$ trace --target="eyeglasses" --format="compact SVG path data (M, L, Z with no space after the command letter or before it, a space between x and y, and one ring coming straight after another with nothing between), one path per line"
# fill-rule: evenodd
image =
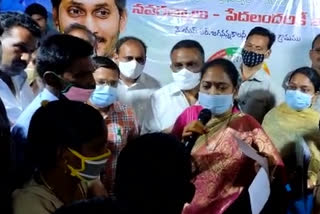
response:
M118 83L117 81L100 81L96 82L96 85L102 86L106 86L107 85L113 87L117 87Z

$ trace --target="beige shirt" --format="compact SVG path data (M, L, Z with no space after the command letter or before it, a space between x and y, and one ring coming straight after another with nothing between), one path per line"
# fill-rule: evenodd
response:
M13 201L12 208L13 206L13 214L51 214L55 212L59 208L65 204L58 199L54 193L49 189L45 185L37 183L33 178L21 189L16 189L12 195ZM81 186L86 193L88 190L88 184L82 181Z
M55 212L59 207L63 206L63 202L60 201L53 192L49 190L45 185L39 184L33 179L22 189L18 189L14 191L13 196L13 214L50 214Z

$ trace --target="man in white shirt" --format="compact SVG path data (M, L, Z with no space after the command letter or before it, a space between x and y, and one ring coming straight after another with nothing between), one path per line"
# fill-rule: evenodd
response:
M141 128L141 126L146 114L145 113L147 109L147 105L153 92L160 88L160 83L156 79L144 72L143 72L146 61L146 56L147 48L144 42L138 38L132 37L122 37L116 45L116 53L114 59L118 65L120 70L120 80L118 86L118 95L120 102L133 108L137 117L138 123Z
M148 111L142 127L142 133L154 132L158 132L160 131L170 133L177 117L188 107L196 103L199 89L200 77L200 70L204 62L205 57L203 48L197 41L191 40L183 40L174 45L171 51L170 58L171 56L171 66L173 79L174 81L158 90L152 94Z
M242 59L241 70L242 82L239 89L238 98L238 102L239 106L242 111L251 115L260 122L262 122L264 115L277 104L283 101L283 90L272 83L270 77L263 68L264 59L268 59L271 54L271 48L275 40L275 34L264 28L260 27L255 27L248 34L242 53Z
M27 76L24 70L31 59L31 55L37 47L37 45L41 35L40 29L36 22L34 21L28 16L24 14L13 12L7 12L3 13L0 13L0 24L4 30L0 37L2 57L1 55L0 82L0 96L5 106L11 124L12 126L23 110L27 107L34 97L33 93L26 80Z

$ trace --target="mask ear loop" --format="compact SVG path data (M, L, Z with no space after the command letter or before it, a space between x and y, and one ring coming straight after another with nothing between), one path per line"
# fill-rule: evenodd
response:
M76 169L71 166L72 165L67 164L67 166L69 169L71 173L70 172L71 176L72 176L76 177L83 181L84 179L78 174L82 171L84 171L85 167L85 161L82 157L77 155L79 153L74 152L70 149L68 147L69 152L70 152L79 159L80 159L81 163L81 165L80 169Z
M63 93L67 93L73 85L72 83L68 83L68 85L60 92Z
M65 93L68 92L73 85L73 84L64 80L59 76L55 73L51 71L46 71L43 76L43 77L48 74L52 74L53 75L63 82L64 84L68 84L67 85L61 92L61 93Z

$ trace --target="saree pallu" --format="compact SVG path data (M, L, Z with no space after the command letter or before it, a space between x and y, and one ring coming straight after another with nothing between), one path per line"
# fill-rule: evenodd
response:
M292 148L294 143L299 141L299 137L303 137L310 134L317 133L319 130L319 126L320 114L314 110L310 108L305 109L301 111L297 111L291 108L285 103L284 103L274 108L269 112L268 112L263 121L262 126L265 131L270 137L282 156L283 158L289 156L294 152Z
M196 193L191 203L185 207L183 214L223 214L233 202L238 198L242 191L250 185L256 174L255 166L255 162L243 154L239 148L235 137L239 138L258 151L267 156L273 166L278 166L283 169L283 163L275 147L256 120L249 116L241 113L233 114L230 112L222 117L211 119L206 126L209 128L209 133L199 137L192 151L192 156L196 169L197 175L194 181L196 188Z

